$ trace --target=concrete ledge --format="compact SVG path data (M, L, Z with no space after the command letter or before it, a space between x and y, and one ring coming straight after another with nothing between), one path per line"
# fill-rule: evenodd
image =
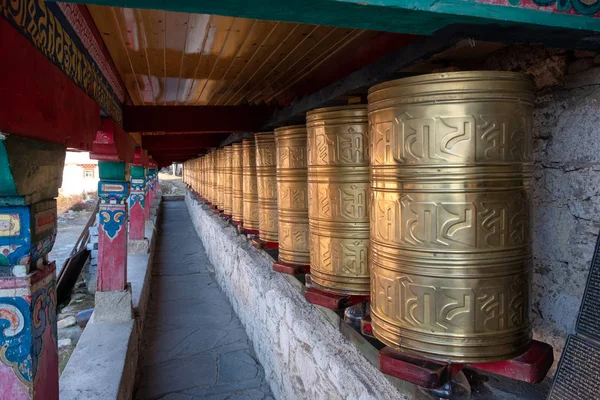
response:
M272 272L273 259L266 253L256 249L230 225L224 222L191 196L188 191L185 200L195 228L203 243L214 270L217 281L229 299L253 344L255 352L265 370L265 374L276 399L402 399L417 398L415 386L386 376L375 367L377 352L373 347L349 327L334 313L309 304L303 297L301 285L291 277Z
M135 386L141 334L145 320L151 280L151 270L156 240L156 225L160 216L160 198L155 204L157 211L156 215L151 217L152 223L147 223L145 232L149 245L148 254L129 254L127 271L131 292L128 298L133 308L134 318L127 321L99 321L93 316L84 331L60 379L60 400L74 400L87 399L98 400L131 399Z

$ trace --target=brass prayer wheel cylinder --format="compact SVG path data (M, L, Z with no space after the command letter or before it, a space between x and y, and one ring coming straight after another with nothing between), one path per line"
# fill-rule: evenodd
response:
M243 188L243 176L242 153L242 143L232 144L232 220L236 222L243 222L243 205L244 201Z
M279 262L297 265L310 265L308 207L307 168L307 133L305 124L275 129L277 168L278 202L279 228Z
M458 72L425 75L383 83L368 90L371 155L371 312L373 331L376 337L388 346L430 358L460 362L484 362L511 358L522 353L531 341L530 311L532 268L530 221L530 186L532 178L532 136L533 84L524 75L506 72Z
M213 183L212 184L213 178L212 170L213 164L213 152L209 152L206 156L206 171L207 175L206 188L206 197L208 201L212 203Z
M255 134L256 152L256 165L258 189L259 224L260 238L265 241L274 242L278 242L278 223L277 200L276 158L275 138L272 132Z
M243 194L244 198L243 209L243 225L245 229L259 231L258 203L257 178L256 173L256 149L254 140L248 139L244 139L242 142L243 182Z
M210 169L211 175L211 200L210 200L213 205L216 205L217 191L217 153L215 149L211 153L211 165Z
M224 151L223 166L223 175L224 179L223 188L223 192L224 196L223 201L223 206L224 214L228 215L232 215L232 197L233 193L232 188L232 146L227 146L222 150Z
M359 295L370 295L370 275L368 266L369 232L369 210L368 206L369 188L368 121L366 105L349 106L317 109L307 113L308 147L308 200L310 239L311 280L316 286L325 291L338 294Z
M219 210L223 210L223 206L225 195L225 188L222 186L225 182L225 178L223 175L223 171L224 157L225 153L222 147L217 152L217 187L218 191L217 196L217 206Z

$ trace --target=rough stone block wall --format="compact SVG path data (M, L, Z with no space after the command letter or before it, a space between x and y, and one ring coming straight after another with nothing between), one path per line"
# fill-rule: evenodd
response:
M562 351L567 334L574 333L575 324L586 282L600 224L600 56L591 52L550 49L527 45L519 45L505 48L486 60L480 68L524 72L533 76L537 89L533 126L535 166L533 188L533 249L534 267L532 320L535 338L551 344L556 352L553 373Z
M255 353L263 366L274 396L278 399L361 399L403 399L414 398L408 394L401 393L366 359L356 349L315 307L307 302L301 293L279 274L272 272L272 260L265 254L253 248L246 239L236 233L233 227L227 225L186 193L186 203L195 227L213 266L217 281L228 297L254 346Z
M575 324L587 278L600 223L600 85L567 88L560 88L539 93L536 103L534 132L535 148L535 167L533 193L534 214L533 233L534 279L533 291L534 331L536 337L553 345L556 351L555 360L559 358L567 334L574 333ZM600 76L600 67L596 73Z

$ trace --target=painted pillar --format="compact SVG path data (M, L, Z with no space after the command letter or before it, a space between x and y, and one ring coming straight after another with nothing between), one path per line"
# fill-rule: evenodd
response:
M150 216L150 203L149 198L150 194L149 173L149 168L146 166L144 166L144 192L145 196L144 207L144 215L146 220L149 220Z
M131 189L128 201L129 213L129 239L134 240L143 240L145 236L146 203L145 199L146 195L146 179L144 166L140 165L132 165L130 172L130 181Z
M127 252L128 230L126 224L128 217L126 201L129 193L129 165L120 160L115 141L115 124L109 119L104 119L102 129L98 131L90 158L99 160L99 173L98 194L99 198L98 229L98 248L97 297L99 292L120 291L125 289L127 281Z
M56 314L56 263L48 261L48 254L52 248L56 235L56 197L61 183L66 147L0 134L0 378L1 398L16 400L35 399L58 400L58 364Z
M125 224L127 220L127 208L125 202L129 193L128 182L129 173L127 164L123 162L107 161L99 161L99 170L100 180L98 186L98 195L100 200L98 234L99 232L98 247L98 270L97 291L115 291L124 290L127 282L127 247L128 233Z

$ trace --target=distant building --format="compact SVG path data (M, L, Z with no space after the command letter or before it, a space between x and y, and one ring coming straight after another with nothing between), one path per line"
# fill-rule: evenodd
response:
M99 179L98 161L90 159L88 152L67 152L66 154L62 186L59 193L66 196L93 192L97 192L97 188Z

